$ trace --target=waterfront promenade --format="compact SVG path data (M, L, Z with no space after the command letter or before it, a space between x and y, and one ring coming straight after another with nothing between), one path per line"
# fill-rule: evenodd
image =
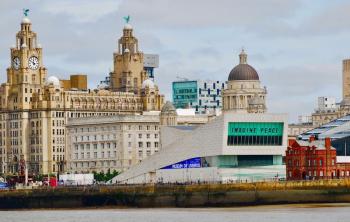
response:
M182 185L170 184L120 185L69 187L46 188L23 190L9 190L0 192L0 209L61 208L102 207L223 207L253 205L281 204L304 203L350 203L350 180L337 180L298 181L265 182L249 183L219 184L198 184Z

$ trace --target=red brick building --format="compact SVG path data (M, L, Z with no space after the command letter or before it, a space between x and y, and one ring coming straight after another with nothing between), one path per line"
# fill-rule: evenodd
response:
M316 141L314 137L310 137L309 141L297 141L293 139L289 139L288 147L286 151L286 172L287 180L317 179L327 179L349 177L350 175L350 163L337 163L336 149L331 146L331 139L327 138L324 140L317 140Z

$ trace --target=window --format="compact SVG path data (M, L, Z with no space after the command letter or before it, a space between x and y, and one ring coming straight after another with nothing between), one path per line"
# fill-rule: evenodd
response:
M147 142L146 144L147 148L150 148L151 146L151 142Z
M155 142L154 145L154 147L158 147L159 146L158 142Z
M147 137L148 140L150 138L150 134L147 134L146 138Z
M141 149L143 146L143 142L139 142L138 145Z
M142 137L142 134L138 134L138 136L141 140Z
M154 138L158 139L156 138L158 138L158 134L154 134Z

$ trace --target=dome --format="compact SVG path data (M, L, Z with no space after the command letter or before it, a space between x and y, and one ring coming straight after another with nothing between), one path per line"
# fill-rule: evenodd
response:
M239 64L231 70L230 75L229 73L228 81L237 80L259 80L259 78L258 74L255 69L251 66L247 64Z
M163 106L161 110L162 113L167 112L175 112L176 114L176 110L173 104L169 101L167 101Z
M259 80L259 76L255 69L247 63L247 54L246 54L243 49L239 56L240 60L240 64L233 68L230 73L228 79L228 81L241 80Z
M48 77L48 78L45 83L46 86L52 85L56 87L60 87L60 81L57 77L53 76L52 76Z
M124 25L124 29L130 30L133 29L131 25L128 23Z
M150 79L146 79L142 84L142 89L147 88L145 87L152 88L152 90L155 86L154 82Z
M27 46L24 42L21 46L21 48L26 48Z
M28 17L24 17L22 20L22 24L27 24L31 23L30 19Z
M127 47L124 51L124 53L129 53L130 51Z

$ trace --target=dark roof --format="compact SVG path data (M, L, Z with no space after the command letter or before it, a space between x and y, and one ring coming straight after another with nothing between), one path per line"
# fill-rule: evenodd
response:
M247 64L239 64L231 70L230 75L229 73L228 81L237 80L259 80L259 78L258 74L255 69L251 66Z

